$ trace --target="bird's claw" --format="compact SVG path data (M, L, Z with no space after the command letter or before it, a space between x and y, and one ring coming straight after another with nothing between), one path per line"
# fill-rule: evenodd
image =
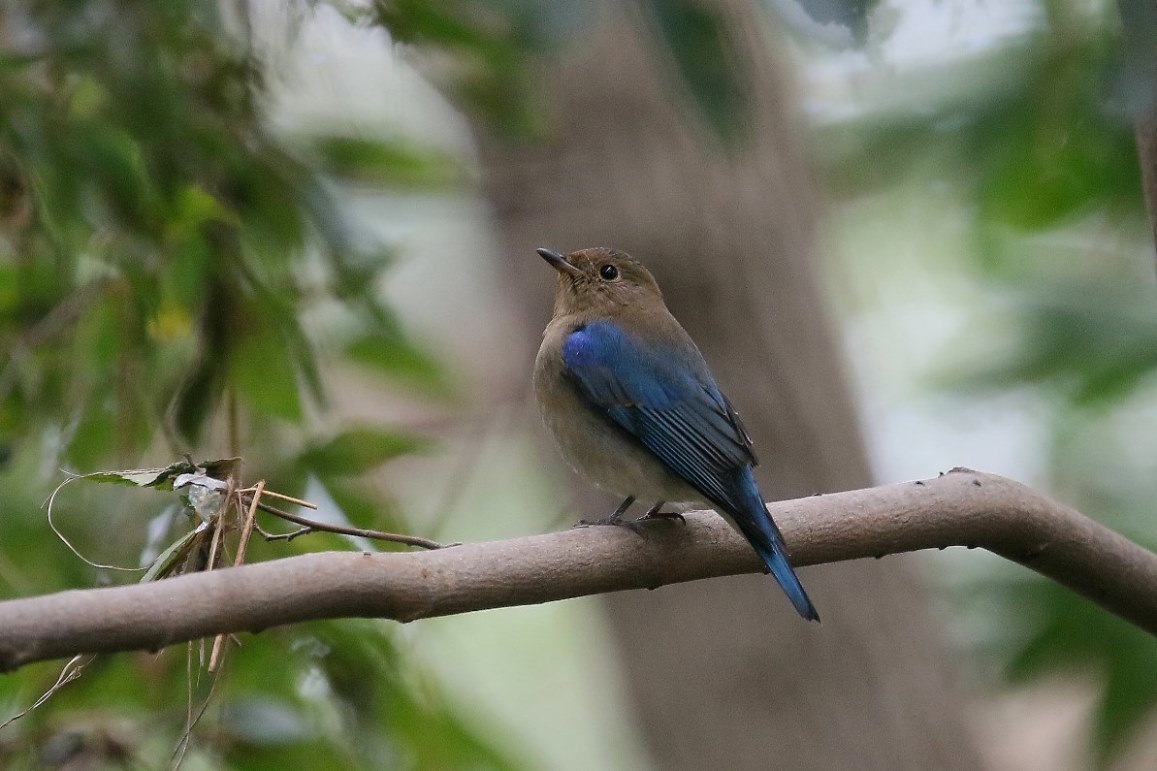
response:
M632 521L623 520L623 515L628 511L630 507L636 499L634 495L625 498L615 511L608 516L602 519L590 521L586 520L580 520L574 527L582 527L595 525L599 526L606 525L617 525L626 526L637 532Z
M661 520L678 520L681 524L686 525L686 517L681 513L677 512L649 511L634 521L639 524L646 521Z
M578 528L592 526L619 526L627 528L637 532L637 520L629 520L625 519L620 515L613 515L595 520L580 519L573 527Z

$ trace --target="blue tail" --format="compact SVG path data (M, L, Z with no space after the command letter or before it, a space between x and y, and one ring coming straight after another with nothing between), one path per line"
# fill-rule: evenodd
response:
M807 620L819 621L819 615L786 557L782 536L767 511L749 468L744 468L738 480L739 498L744 502L743 511L729 512L743 534L777 581L799 614Z

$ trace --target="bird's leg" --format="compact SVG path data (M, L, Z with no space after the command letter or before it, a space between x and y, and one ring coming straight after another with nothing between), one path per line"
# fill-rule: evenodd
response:
M602 519L592 521L584 520L580 520L576 526L601 525L628 525L633 523L623 521L622 517L635 501L636 497L632 495L627 497L623 501L611 515Z
M661 511L662 507L667 501L658 501L643 515L635 521L640 522L658 519L667 519L665 520L677 519L685 526L686 520L682 513L676 512L667 512Z

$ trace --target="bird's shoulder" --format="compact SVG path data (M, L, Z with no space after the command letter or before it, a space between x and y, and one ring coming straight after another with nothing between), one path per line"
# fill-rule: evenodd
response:
M575 316L567 319L554 330L548 329L547 335L553 337L568 362L575 365L596 362L608 364L618 361L624 364L641 365L658 370L673 368L703 377L710 377L702 357L695 344L674 318L667 313L660 316L626 314L617 318L601 316Z
M717 385L699 351L685 331L668 315L672 325L646 318L641 325L615 318L591 317L569 319L547 334L558 342L556 362L563 379L571 381L586 402L605 410L620 425L654 444L656 451L685 444L683 453L697 446L705 458L717 460L723 468L757 463L749 437L737 413Z

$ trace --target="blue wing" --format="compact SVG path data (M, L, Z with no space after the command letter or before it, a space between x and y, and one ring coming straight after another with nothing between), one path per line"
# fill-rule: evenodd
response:
M585 398L655 454L662 462L711 501L734 511L742 509L744 503L731 488L735 470L757 463L749 439L733 409L720 392L697 351L669 351L645 349L611 322L590 322L572 333L563 344L563 364Z
M818 620L819 616L786 558L783 538L766 510L750 469L757 462L747 433L734 410L718 388L698 352L690 345L664 348L644 347L611 322L597 321L578 328L565 339L562 352L564 368L588 402L601 410L708 500L730 515L803 617Z

